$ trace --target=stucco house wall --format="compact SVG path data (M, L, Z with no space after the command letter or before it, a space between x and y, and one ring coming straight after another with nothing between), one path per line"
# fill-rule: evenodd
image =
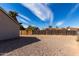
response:
M16 21L15 21L10 17L8 17L10 16L6 14L4 10L3 12L0 8L0 40L3 40L15 38L19 37L19 26Z

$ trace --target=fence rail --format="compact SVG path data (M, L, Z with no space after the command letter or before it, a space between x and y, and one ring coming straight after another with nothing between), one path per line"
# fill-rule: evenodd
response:
M22 30L20 30L20 35L32 35L32 31Z
M70 31L62 30L64 31L60 30L57 30L53 31L55 30L49 31L42 30L40 31L30 31L24 30L20 30L20 35L35 35L33 34L40 35L77 35L77 32L75 31Z

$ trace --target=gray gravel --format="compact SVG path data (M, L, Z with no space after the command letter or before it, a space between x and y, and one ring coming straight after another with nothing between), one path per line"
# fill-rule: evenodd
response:
M30 35L26 36L21 36L25 38L21 38L17 40L5 41L5 44L4 42L2 43L1 43L0 47L0 51L1 55L5 56L3 55L12 56L72 56L79 55L79 42L75 41L77 40L77 36L72 36L58 35Z

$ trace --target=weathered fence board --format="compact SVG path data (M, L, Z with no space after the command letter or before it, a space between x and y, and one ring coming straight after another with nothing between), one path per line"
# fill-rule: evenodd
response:
M20 30L20 35L35 35L33 34L40 35L77 35L77 32L76 31L72 31L71 29L71 31L63 30L53 30L47 31L43 30L37 31L32 31L28 30L30 31L24 30Z

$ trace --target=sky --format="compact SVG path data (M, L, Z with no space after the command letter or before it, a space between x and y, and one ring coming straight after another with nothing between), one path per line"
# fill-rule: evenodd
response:
M19 23L23 23L22 24L26 29L29 25L39 27L41 29L46 28L51 25L53 27L54 27L58 26L59 28L71 26L69 27L79 27L79 4L75 3L29 3L31 4L27 3L0 3L0 7L2 7L6 12L13 11L17 12L18 14L17 19Z

